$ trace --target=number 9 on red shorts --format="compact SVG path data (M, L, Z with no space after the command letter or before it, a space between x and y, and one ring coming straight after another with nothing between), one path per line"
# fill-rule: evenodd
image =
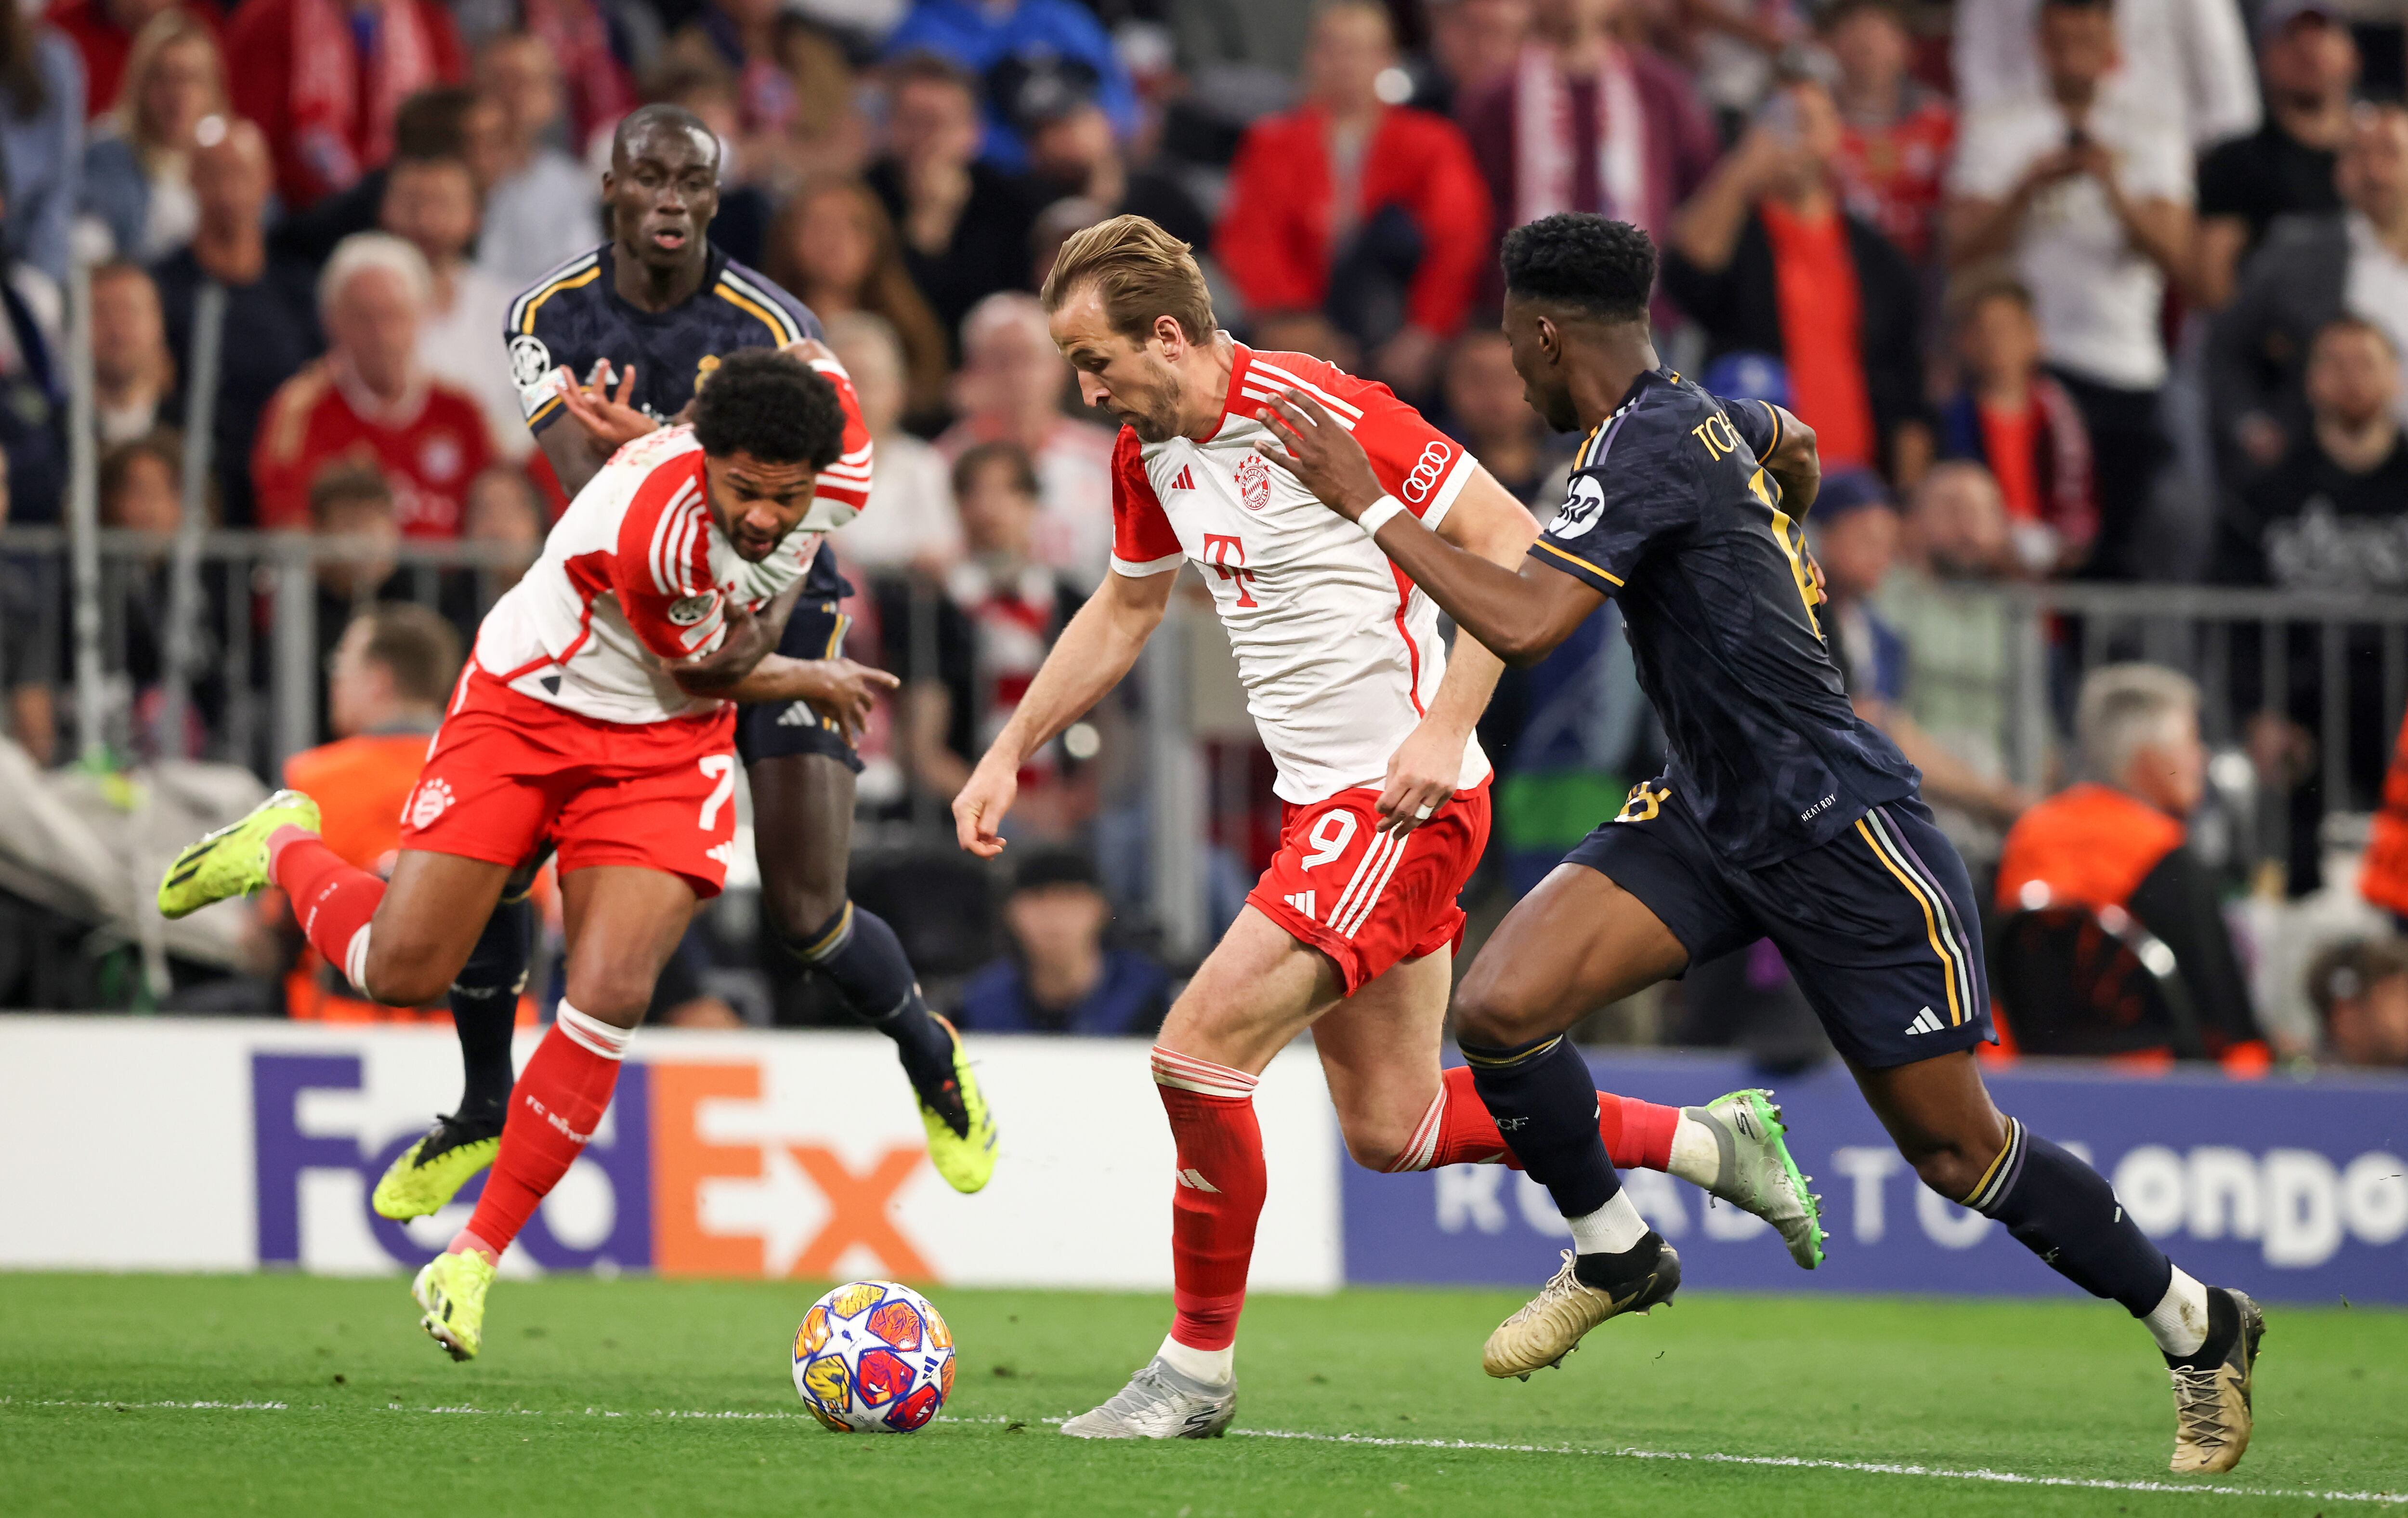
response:
M1379 788L1358 787L1312 803L1285 805L1280 847L1247 901L1301 942L1323 951L1337 964L1349 995L1396 964L1458 943L1466 918L1456 900L1484 852L1490 830L1490 793L1486 781L1472 788L1455 792L1426 821L1401 838L1377 831Z

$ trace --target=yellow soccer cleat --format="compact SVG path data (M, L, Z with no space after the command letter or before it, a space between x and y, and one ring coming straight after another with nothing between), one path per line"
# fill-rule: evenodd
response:
M435 1213L447 1204L467 1180L490 1165L497 1153L500 1135L499 1123L476 1123L455 1115L445 1115L420 1139L397 1158L379 1180L370 1199L373 1210L382 1217L400 1222Z
M458 1362L474 1358L480 1351L486 1294L494 1278L495 1266L481 1251L471 1250L438 1255L421 1269L413 1282L412 1295L423 1311L420 1325Z
M939 1100L957 1099L964 1123L959 1133L946 1114L915 1091L926 1131L930 1160L941 1177L960 1193L978 1193L990 1180L995 1165L997 1132L958 1034L948 1020L939 1016L935 1020L943 1027L953 1045L953 1077Z
M1561 1267L1530 1302L1508 1318L1490 1337L1484 1349L1483 1367L1491 1378L1515 1377L1526 1381L1536 1369L1559 1365L1589 1331L1612 1317L1634 1312L1643 1314L1670 1300L1681 1283L1678 1252L1657 1240L1657 1256L1648 1273L1612 1292L1595 1289L1577 1278L1575 1251L1564 1249Z
M261 890L269 884L267 839L280 828L292 825L314 832L320 829L320 810L314 800L296 790L277 790L240 820L204 835L175 857L156 893L159 909L167 919L179 918L215 902Z

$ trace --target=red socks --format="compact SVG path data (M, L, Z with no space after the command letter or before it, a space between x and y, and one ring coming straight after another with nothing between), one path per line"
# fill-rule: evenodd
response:
M601 1022L562 1001L556 1021L534 1052L514 1086L497 1156L470 1222L450 1246L453 1253L473 1247L497 1257L514 1239L535 1209L581 1153L609 1104L631 1031Z
M343 860L312 831L290 826L279 829L269 837L269 876L285 891L305 935L329 963L339 967L352 985L362 990L369 941L368 926L386 889L385 881Z
M1266 1169L1260 1130L1251 1100L1258 1078L1233 1069L1156 1047L1153 1050L1153 1072L1178 1147L1173 1230L1175 1322L1169 1337L1179 1344L1206 1352L1231 1348L1243 1300L1255 1229L1266 1197Z
M1404 1150L1387 1167L1391 1173L1426 1170L1449 1164L1499 1161L1511 1167L1521 1168L1478 1095L1469 1067L1455 1067L1443 1073L1441 1087ZM1598 1092L1599 1130L1614 1167L1668 1170L1680 1109Z

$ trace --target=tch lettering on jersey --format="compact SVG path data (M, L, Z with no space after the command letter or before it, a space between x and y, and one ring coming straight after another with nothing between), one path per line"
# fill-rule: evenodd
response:
M1717 459L1744 448L1744 443L1725 413L1717 412L1689 431L1705 446L1711 459Z
M1250 595L1250 587L1255 577L1254 571L1245 568L1246 555L1241 539L1236 535L1204 534L1205 558L1224 581L1233 583L1236 588L1236 607L1254 609L1260 604Z

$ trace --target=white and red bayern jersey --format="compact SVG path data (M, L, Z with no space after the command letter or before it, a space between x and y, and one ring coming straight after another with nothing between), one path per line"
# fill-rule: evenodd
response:
M702 450L688 426L663 428L626 444L595 474L552 528L538 561L493 606L480 626L473 656L476 666L525 695L600 720L640 725L692 715L718 703L682 691L668 672L669 664L711 652L723 642L729 604L756 609L802 577L826 533L853 520L868 500L873 448L849 380L840 367L824 360L811 366L835 383L847 418L842 458L822 473L803 520L767 559L754 564L740 558L707 508Z
M1253 415L1265 399L1292 387L1313 397L1363 444L1383 486L1428 526L1437 527L1477 466L1466 451L1381 384L1352 376L1309 354L1260 352L1237 344L1224 416L1208 439L1143 443L1125 426L1115 450L1113 572L1133 577L1170 571L1191 558L1199 565L1234 648L1252 715L1279 771L1274 791L1285 801L1305 805L1356 786L1383 783L1389 759L1422 718L1446 666L1436 607L1359 528L1340 517L1252 446L1275 435ZM1457 788L1477 785L1491 771L1475 737L1467 742Z

